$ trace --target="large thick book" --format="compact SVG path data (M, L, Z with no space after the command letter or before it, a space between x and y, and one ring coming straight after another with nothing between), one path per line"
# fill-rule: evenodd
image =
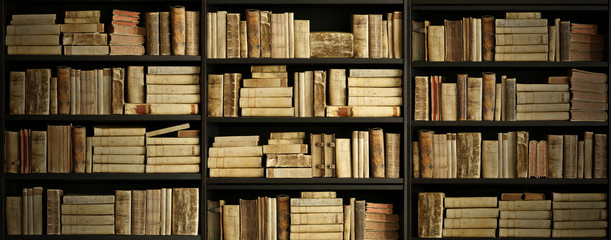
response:
M493 208L497 207L497 197L445 197L444 200L444 208L478 208L489 207Z
M199 188L173 188L172 195L172 235L198 235L199 219Z
M443 224L443 215L444 211L443 202L445 195L444 193L418 193L418 237L425 238L438 238L442 236Z

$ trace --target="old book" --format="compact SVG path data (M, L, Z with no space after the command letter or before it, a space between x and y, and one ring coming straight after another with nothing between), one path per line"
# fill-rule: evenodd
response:
M27 69L25 73L25 96L29 96L25 100L25 114L49 114L49 103L50 87L51 69Z
M112 68L112 95L111 99L112 99L111 107L112 114L123 114L124 96L125 87L124 82L124 68Z
M310 155L294 154L267 154L266 163L266 167L312 167L312 160Z
M585 202L600 201L606 201L607 197L607 194L603 193L553 193L553 194L552 198L554 202L577 202L581 201Z
M173 164L159 164L153 165L148 163L145 167L145 172L148 173L198 173L200 170L199 164L181 164L177 165Z
M482 178L499 178L498 174L499 172L498 149L498 141L483 140L482 143Z
M146 90L147 94L193 94L200 93L200 86L198 85L150 85L146 84Z
M114 224L114 216L112 215L62 215L61 217L61 221L63 225L110 225Z
M352 14L352 32L354 36L354 58L369 58L369 16L361 14Z
M286 78L259 78L255 79L243 79L243 83L242 87L247 88L262 88L283 87L288 87L288 82Z
M383 54L382 41L383 37L382 30L382 14L368 14L368 37L369 45L368 43L369 54L369 58L381 58Z
M310 20L294 20L294 42L295 58L310 58Z
M385 170L386 166L385 163L384 140L384 134L382 128L374 128L369 130L370 140L370 152L371 170L373 178L381 178L385 177Z
M571 86L570 90L575 91L591 92L606 93L608 89L606 84L604 83L593 83L574 81L576 82L571 82Z
M483 74L482 87L482 119L485 121L490 121L494 120L495 107L496 91L496 74L488 72ZM442 98L443 100L443 93Z
M326 81L327 83L326 71L322 71L316 70L314 73L314 83L313 87L314 93L313 97L314 103L313 102L314 117L325 117L326 97Z
M171 53L171 44L170 37L171 33L170 26L170 12L160 12L159 16L160 22L159 20L160 46L160 55L170 55Z
M199 53L199 41L200 35L199 37L200 22L199 11L186 11L185 16L185 29L186 27L185 36L185 54L189 56L197 56ZM236 35L239 34L239 30L236 28L234 31ZM239 23L239 20L236 24L236 27ZM228 17L229 20L229 14Z
M603 209L607 206L606 202L595 201L589 202L591 201L577 202L564 202L554 201L553 206L554 209Z
M497 226L497 220L493 218L483 218L479 219L475 218L471 218L451 219L447 218L445 219L444 220L444 227L447 229L462 229L469 228L473 229L490 228L496 228Z
M399 161L400 155L400 134L396 133L386 133L385 136L385 178L399 178L400 159Z
M64 46L64 55L107 55L111 52L110 51L108 46Z
M342 106L346 105L346 69L329 69L329 81L328 87L329 85L329 105L335 105ZM358 96L358 94L354 93L350 91L348 94L350 96Z
M566 178L573 178L571 179L577 178L577 153L578 147L577 143L578 143L577 135L567 135L565 134L563 138L563 177Z
M185 104L200 103L200 95L198 94L187 94L175 95L171 94L167 95L165 94L147 94L146 98L146 102L148 103L159 104Z
M144 36L138 35L132 35L112 34L108 34L108 39L109 39L108 43L110 46L117 45L139 45L144 44Z
M175 235L195 235L198 233L199 199L199 188L173 188L172 197L172 233Z
M424 22L414 21L411 22L412 27L412 31L411 35L412 39L412 60L415 61L424 61L425 59L425 52L424 45L425 47L424 26Z
M467 120L476 121L482 121L482 93L483 91L482 78L469 77L467 80Z
M457 166L458 178L480 178L481 154L481 133L475 132L473 133L457 133L457 139L458 159Z
M549 229L551 226L551 220L540 220L534 219L536 220L528 219L500 219L499 222L499 227L502 228L520 228L524 229L526 228L545 229Z
M276 13L272 14L270 13L272 17L267 20L271 22L271 39L267 39L271 41L271 58L289 58L288 53L289 44L288 41L288 30L286 27L288 23L284 13ZM263 46L262 48L262 58L263 56ZM268 14L267 17L271 17ZM263 41L263 34L262 39ZM268 53L265 54L268 55Z
M145 99L144 68L143 66L128 66L127 71L127 87L126 85L127 91L126 97L127 102L132 103L144 103Z
M236 168L224 169L220 168L222 169L210 169L209 177L264 177L264 168Z
M445 40L445 61L463 61L463 39L462 37L463 33L462 24L462 20L448 20L444 20Z
M195 156L200 154L200 145L150 145L146 147L147 151L147 156Z
M160 12L146 12L145 15L145 19L144 21L146 26L147 34L146 33L147 42L146 47L148 55L160 55Z
M20 137L19 132L9 131L5 131L5 159L4 168L6 173L20 173L20 146L19 148L20 141Z
M343 213L290 213L291 220L291 224L332 224L343 223Z
M246 9L246 15L247 35L248 57L253 58L261 58L261 32L260 15L260 11L255 9Z
M551 200L535 200L531 201L499 201L499 208L502 212L507 210L512 211L518 210L523 211L527 211L531 210L534 211L547 210L551 210L552 206L552 204Z
M239 239L240 233L240 205L221 205L221 209L222 207L220 221L221 221L220 225L222 226L220 235L225 239L230 240L235 240Z
M144 165L140 164L109 164L101 163L99 164L97 163L92 165L92 172L96 173L144 173L145 171Z
M310 56L313 58L344 58L353 56L353 35L349 33L337 32L310 32Z
M426 238L435 237L442 237L443 211L444 213L443 201L445 194L443 193L427 193L418 193L418 237Z
M272 42L273 42L272 38L273 34L272 29L272 11L260 11L260 21L261 41L260 39L261 47L261 58L270 58L272 55ZM278 25L277 28L281 28ZM277 31L281 29L276 29L275 29Z
M23 210L25 206L22 203L22 196L6 196L6 215L7 219L6 234L9 235L21 235L26 232L22 229L25 227L22 222L25 217L23 214ZM55 235L59 234L59 229L56 233L52 231L47 233L50 235ZM54 223L49 221L48 221L48 223ZM59 221L56 222L59 224Z
M8 46L7 49L7 54L10 55L61 55L62 51L62 47L60 46Z
M85 173L85 166L86 144L86 131L85 127L80 126L72 127L71 139L72 137L72 161L73 171L76 173Z
M513 53L547 53L548 51L548 45L546 44L537 44L535 45L516 45L496 46L495 48L495 52L498 53L502 53L506 54Z
M8 25L6 28L6 34L9 35L56 35L60 34L61 24L56 24L40 25Z
M101 46L109 44L107 40L108 35L104 33L63 33L62 44L65 45L94 45Z
M30 136L30 147L29 145L30 151L30 173L47 173L47 131L31 131Z
M562 103L569 102L570 97L568 92L517 92L517 103L520 104L543 103Z
M97 163L118 164L144 164L145 156L141 155L93 155L91 159L92 163Z
M607 134L594 134L594 145L593 168L593 178L607 178L607 164Z
M496 229L454 229L444 228L443 231L443 237L495 237Z
M63 225L62 228L62 235L81 234L114 234L114 225Z
M146 219L146 190L132 190L131 207L131 229L133 235L145 235Z
M186 14L185 7L181 6L172 6L170 9L170 15L171 33L171 37L172 55L185 55L186 36Z
M540 210L536 211L532 210L506 210L500 212L500 219L540 219L545 220L552 219L552 212L548 210Z
M562 222L554 222L554 230L559 229L568 229L572 230L579 229L595 229L606 228L608 225L607 221L564 221Z
M257 167L261 167L262 159L261 157L224 157L220 158L214 157L208 157L208 168L240 168Z
M571 229L553 229L552 232L552 237L606 237L607 235L606 229L583 229L579 230Z
M25 82L26 76L25 72L19 72L11 71L9 76L9 114L25 114L25 106L26 100L25 89L26 85Z
M493 61L493 50L495 45L495 41L494 37L495 31L494 16L486 15L481 17L482 25L482 55L483 61ZM496 32L499 33L498 28L500 27L496 27Z
M419 141L420 165L420 178L432 178L433 174L432 170L434 166L433 165L433 158L434 154L433 149L433 141L434 131L422 130L419 133L419 138L418 143Z
M223 79L223 115L226 117L238 117L238 91L240 88L240 82L242 75L238 73L225 73Z
M146 218L145 235L160 235L160 207L161 189L147 189L146 192Z
M241 115L244 116L294 116L294 108L242 108L241 111Z
M551 229L540 229L518 228L500 228L499 231L499 237L550 237L551 235Z
M115 217L114 215L115 233L118 235L130 235L132 226L132 191L126 190L116 190L115 195L116 202L115 203Z
M224 85L223 80L224 76L221 74L208 74L208 104L207 109L209 117L219 117L223 116L223 105L224 93L223 89Z
M602 102L606 102L607 96L607 94L605 93L581 92L583 91L571 91L572 99L570 100L579 101Z
M348 87L400 87L402 79L399 77L348 77Z
M110 204L68 204L64 203L61 207L61 211L62 215L68 214L69 215L97 215L110 214L110 215L114 214L114 203Z
M269 178L312 178L312 173L311 168L267 168L266 171L266 177Z
M516 105L516 109L517 113L524 112L555 112L568 111L570 106L570 104L566 103L559 103L557 104L518 104Z
M387 87L383 88L373 87L360 87L356 88L349 88L348 91L348 96L357 97L398 97L402 96L402 88L396 87Z
M327 111L326 116L329 117L398 117L401 115L399 106L393 106L395 107L387 106L374 107L370 106L326 106Z
M255 156L260 157L263 153L262 146L256 146L254 147L223 147L217 148L215 147L209 148L209 157L246 157Z
M60 40L59 35L7 35L5 39L5 44L8 46L56 46L60 45L58 40Z
M497 207L497 197L445 197L444 200L444 208L482 208L489 207L493 208Z
M446 212L446 218L495 218L499 216L499 209L497 208L459 208L455 209L447 209Z
M516 174L517 178L528 178L529 161L528 148L529 135L527 131L516 131L516 144L517 148L515 152L516 154Z
M593 140L594 133L592 132L584 132L584 178L588 178L586 179L592 178L593 170L594 149Z
M553 218L554 222L559 221L579 221L583 220L590 221L607 220L607 213L606 209L571 209L569 210L553 210Z
M429 81L429 77L425 76L415 76L415 89L414 93L415 95L414 100L415 98L414 109L414 120L427 121L429 120ZM448 114L448 117L451 117L451 114ZM441 100L446 99L445 97ZM446 88L451 88L450 86Z

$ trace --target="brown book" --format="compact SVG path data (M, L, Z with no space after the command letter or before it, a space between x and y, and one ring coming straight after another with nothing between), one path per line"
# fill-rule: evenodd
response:
M223 79L223 116L228 117L238 117L238 96L240 88L240 84L242 77L242 75L238 73L225 73Z
M325 117L326 97L326 81L327 83L326 71L315 70L314 73L314 117Z
M257 215L257 200L250 200L240 199L240 234L242 237L242 239L247 239L256 240L258 237L259 227L258 225L259 223Z
M578 33L570 33L570 39L571 43L575 42L594 43L603 43L604 41L604 36L602 35L582 34Z
M47 131L30 131L30 147L29 154L28 158L30 159L30 164L29 168L31 173L47 173Z
M47 189L47 204L46 202L47 210L46 212L47 220L46 219L47 225L46 230L47 235L60 235L61 231L61 218L60 220L61 212L60 214L61 199L63 195L63 191L59 189Z
M547 164L548 178L562 178L563 174L563 135L547 135L547 143L548 147L547 152L547 160L548 160Z
M384 140L384 136L383 129L379 128L374 128L369 130L370 140L370 152L371 170L373 178L385 178L385 163Z
M25 206L21 196L7 196L6 199L6 235L21 235L25 233L24 227L22 223L26 217L27 216L23 216ZM49 235L53 235L52 231Z
M80 126L76 126L72 128L72 153L73 169L75 173L85 173L85 165L86 143L86 131L85 127Z
M506 112L506 121L516 121L516 106L517 102L516 97L516 79L514 78L506 78L505 101L505 105L501 106L507 110L503 111Z
M544 141L539 141L537 145L537 167L536 171L537 171L536 175L541 178L544 177L548 177L548 146L547 141L543 140Z
M208 74L208 102L207 109L209 117L223 117L223 98L224 94L223 89L224 85L223 80L224 75L220 74Z
M145 51L145 50L144 46L138 45L126 45L122 46L116 45L111 45L110 47L109 45L110 51L110 55L144 55Z
M380 14L368 14L368 37L369 45L368 43L369 53L369 58L382 58L383 49L382 38L383 40L382 15Z
M415 76L414 105L414 120L419 121L429 121L429 87L428 78L430 77L424 76Z
M560 29L559 33L560 39L560 61L566 62L567 61L571 61L570 56L570 37L571 33L570 26L570 22L568 21L561 21L560 24Z
M112 68L112 87L111 108L112 114L123 114L124 96L125 87L124 86L124 68Z
M159 20L160 50L160 55L171 55L171 45L170 41L171 37L170 22L170 12L160 12L159 16ZM143 43L138 43L141 44Z
M260 28L261 34L260 38L261 48L261 58L268 58L272 57L272 44L273 40L272 19L272 15L271 11L260 11ZM278 29L274 29L277 31L280 30L284 30L284 27L278 26ZM278 40L280 39L275 39Z
M425 192L427 193L418 193L418 238L439 238L442 236L443 214L444 211L443 202L445 195L444 193Z
M457 133L457 149L458 159L457 166L458 178L479 178L481 169L481 133L477 132L470 133Z
M146 219L146 190L133 190L132 193L131 216L132 216L131 223L131 229L133 235L145 235Z
M25 114L25 107L26 99L25 90L25 86L26 72L19 72L11 71L9 79L9 114ZM28 95L28 97L32 95Z
M261 58L261 32L260 15L260 11L255 9L247 9L246 12L247 39L248 53L248 58Z
M434 156L433 149L433 141L434 131L422 130L419 133L419 138L418 143L419 141L420 165L420 178L433 178L433 154Z
M107 34L103 33L64 33L63 35L62 44L65 45L96 45L100 46L107 45Z
M227 25L226 29L227 33L227 55L226 53L227 58L240 58L240 35L239 37L240 32L239 30L240 14L236 13L227 13Z
M458 120L461 121L466 121L468 118L467 113L468 109L467 104L468 106L468 98L467 94L468 88L468 75L466 74L458 74L457 79L457 97L458 101L457 103Z
M145 15L145 19L144 21L146 25L147 35L146 33L147 43L146 47L147 55L160 55L160 12L147 12Z
M353 57L353 36L351 33L337 32L310 32L310 56L313 58L344 58Z
M496 77L495 73L487 72L483 74L483 92L482 109L483 121L494 121L495 106L496 92L495 93L496 87Z
M571 82L575 82L579 81L580 82L601 83L606 83L607 81L607 75L603 73L599 73L586 71L577 69L571 69L570 74L570 80Z
M25 99L25 114L49 114L50 110L49 99L50 91L50 87L51 69L27 69L25 75L25 96L27 96Z
M538 142L535 140L530 140L528 143L528 178L538 178L537 163L538 165L537 158Z
M593 178L607 178L607 159L608 161L607 152L607 134L594 134L594 146L593 169Z
M172 235L198 235L199 203L199 188L174 188L172 194Z
M185 51L186 37L185 39L186 31L186 14L185 7L181 6L173 6L170 10L170 19L171 27L171 37L172 55L185 55Z
M605 93L596 93L590 92L574 91L574 90L570 92L572 96L571 100L576 101L600 102L607 102L607 94Z
M9 131L5 131L5 162L4 168L6 173L20 173L20 137L19 132Z
M571 82L570 90L575 91L591 92L602 93L606 93L608 89L607 84L605 83L591 83L587 82L573 81L575 82Z
M444 20L445 38L445 61L463 61L463 37L462 20L448 20Z
M289 196L285 195L278 195L277 198L276 212L277 216L277 226L278 230L277 235L278 240L289 240L290 210L290 205Z
M594 145L593 141L594 137L593 138L594 134L593 132L584 132L584 137L583 135L584 141L584 178L588 179L592 179L593 169Z
M57 72L58 79L57 82L57 88L58 110L58 114L70 114L70 75L71 67L58 67Z
M352 30L354 37L354 58L369 58L369 16L360 14L352 14Z
M116 202L115 203L115 233L118 235L131 235L132 219L132 190L116 190L115 195Z
M516 131L516 147L517 145L516 154L516 174L517 178L528 178L529 158L528 146L529 140L529 135L527 131Z
M482 16L482 55L483 61L493 61L493 51L495 44L495 40L494 36L495 32L494 17L489 15L485 15L487 16Z
M564 135L563 138L563 178L573 179L577 178L577 168L578 140L577 135Z

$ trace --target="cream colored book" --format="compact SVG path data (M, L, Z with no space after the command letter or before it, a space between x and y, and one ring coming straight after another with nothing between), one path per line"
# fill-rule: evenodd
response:
M286 72L287 70L287 65L252 65L250 68L250 72L266 73L282 72Z
M534 121L553 120L569 120L569 112L517 112L516 115L516 120L519 121Z
M567 84L516 84L516 91L521 92L568 92L569 90L569 85Z
M461 218L455 219L445 218L443 226L446 228L497 228L497 219L495 218Z
M256 141L235 141L233 142L214 142L212 146L215 147L241 147L254 146L258 146L260 142Z
M181 74L199 74L200 72L200 67L198 66L148 66L147 69L147 73L150 74L168 74L172 75Z
M252 72L252 78L282 78L287 79L288 77L288 73L284 71L280 72Z
M159 165L168 164L172 165L189 164L199 164L201 161L200 156L169 156L167 157L147 157L146 162L147 160L147 164L152 165Z
M62 215L61 220L62 225L112 225L115 223L115 219L114 215Z
M311 168L266 168L266 177L269 178L311 178L313 177Z
M295 154L267 154L266 161L266 167L306 167L311 168L312 162L311 155Z
M190 128L190 124L188 123L184 123L186 124L182 124L169 127L156 130L147 132L146 135L146 137L152 137L164 134L175 132L180 130L184 130Z
M343 233L341 232L313 232L315 233L310 232L306 233L302 232L291 232L290 235L290 239L299 240L311 240L324 239L335 240L339 240L343 239Z
M278 97L272 98L259 97L255 98L239 98L239 107L242 108L288 108L292 107L293 98L289 97Z
M338 213L343 211L343 206L293 206L289 209L291 213Z
M551 237L551 229L538 229L518 228L500 228L499 231L499 237L547 237L547 238Z
M251 98L262 97L292 97L293 92L293 88L291 87L276 87L272 88L240 88L240 95L238 96L246 98L247 97Z
M578 209L576 210L553 210L553 218L554 222L559 221L581 221L583 220L588 221L607 220L607 209Z
M499 201L499 208L501 211L506 210L551 210L552 203L551 200L543 200L539 201Z
M96 155L142 155L146 153L146 148L144 147L93 147L93 154Z
M499 209L497 208L461 208L457 209L447 209L446 212L446 218L495 218L499 216Z
M103 136L101 137L92 137L92 143L94 147L113 147L126 146L124 147L133 146L145 146L145 140L144 136Z
M149 137L147 138L146 139L146 144L149 145L196 145L200 143L199 138L189 138L167 137Z
M62 32L60 30L62 25L58 24L50 24L48 25L8 25L6 28L6 35L58 35Z
M605 209L607 206L606 202L602 201L598 202L599 201L593 202L558 202L554 201L553 204L553 209Z
M103 214L114 215L114 203L110 204L61 204L61 214L64 215L105 215Z
M402 87L402 77L348 77L348 87Z
M290 227L290 232L295 233L306 233L319 232L317 233L326 232L342 232L344 228L343 224L307 224L301 225L291 224Z
M263 146L252 146L250 147L223 147L217 148L215 147L209 148L208 156L211 157L252 157L263 156Z
M294 108L290 107L271 107L267 108L241 108L241 115L246 117L247 116L282 116L289 117L294 116Z
M178 165L168 164L155 165L147 164L145 168L145 172L148 173L196 173L200 172L200 168L199 164L182 164Z
M95 173L144 173L144 165L142 164L93 164L92 168L92 172Z
M347 138L335 138L335 151L336 157L335 155L336 165L336 177L341 178L348 178L352 177L351 151L350 146L351 148L351 142L350 144L351 139Z
M562 238L572 237L576 238L583 237L606 237L607 233L606 229L577 229L579 230L573 229L553 229L552 232L552 236L553 238L557 238L564 237Z
M502 228L538 228L547 229L551 228L551 224L552 222L553 221L549 220L517 219L499 219L499 227Z
M142 127L106 127L96 126L98 127L94 127L94 136L141 136L145 135L146 129Z
M64 46L64 55L108 55L109 53L109 47L107 46Z
M275 145L263 145L263 153L266 154L303 154L308 153L308 145L306 144L279 144Z
M101 15L99 10L80 10L78 11L65 11L65 17L68 18L100 18Z
M288 87L288 80L285 78L255 78L253 79L243 79L242 87L247 88L259 88L278 87Z
M442 234L443 237L489 237L494 238L496 234L496 229L472 229L474 228L468 229L459 229L461 228L454 229L444 228Z
M59 46L60 40L59 35L7 35L5 39L5 44L8 46Z
M62 235L82 234L104 234L106 235L115 233L115 226L113 225L62 225Z
M94 17L90 18L64 18L64 22L67 23L99 23L100 21L99 17L97 18Z
M403 98L401 97L354 97L350 96L349 98L348 96L348 105L351 106L401 106L403 102Z
M269 139L268 142L269 145L289 144L303 144L303 140L305 139L300 138L296 138L294 139Z
M155 85L198 85L200 82L200 75L172 74L146 74L146 84Z
M553 193L553 198L552 198L554 202L561 202L588 201L606 201L607 199L607 194L605 193Z
M305 137L305 132L270 132L270 139L304 139Z
M7 49L7 55L61 55L62 53L62 46L8 46Z
M147 151L147 156L195 156L200 154L200 145L150 145L146 147Z
M210 177L260 177L264 177L264 168L228 168L222 169L224 168L220 168L216 169L210 169L209 176Z
M538 103L565 103L569 102L570 98L569 92L517 92L517 104Z
M258 142L259 140L259 136L257 135L250 135L246 136L218 136L214 137L214 141L217 143L224 142L236 142L247 141L251 142L255 141Z
M81 45L85 46L90 45L101 46L108 45L108 35L105 33L63 33L62 44L65 45Z
M290 213L291 220L291 224L332 224L343 223L343 213Z
M547 61L548 59L548 53L495 53L495 61Z
M505 210L500 212L500 219L540 219L544 220L551 219L552 217L552 212L550 211L518 211Z
M298 206L341 206L343 203L342 198L291 198L291 207Z
M255 168L262 167L262 157L208 157L208 168Z
M401 117L401 107L397 106L326 106L326 116L329 117Z
M83 204L110 204L115 202L115 196L113 195L67 195L63 196L63 203L66 204L76 205Z
M371 87L350 87L352 88L348 88L348 96L353 97L401 97L402 95L402 88L396 87L379 88Z
M310 58L310 40L309 42L310 34L310 20L294 20L295 36L294 35L295 42L294 46L295 52L295 58Z
M495 19L495 27L512 27L531 26L547 26L547 19Z
M93 155L92 158L92 163L116 164L144 164L145 162L145 156L143 155Z
M146 90L147 94L196 94L200 93L200 86L198 85L150 85L146 84Z
M595 229L606 228L608 227L608 223L607 219L602 221L570 221L554 222L554 229Z
M497 197L445 197L444 200L444 208L486 208L488 207L493 208L497 207Z
M569 111L570 107L570 103L560 103L556 104L517 104L516 108L516 112L518 113L523 112L554 112Z
M315 199L322 198L335 198L337 197L337 193L334 191L318 191L314 192L308 191L302 191L300 195L301 198L317 198Z
M116 190L115 195L116 195L115 212L115 217L114 222L116 230L115 230L117 235L131 235L131 212L132 192L129 190Z
M535 45L517 45L499 46L495 46L495 53L547 53L549 49L547 48L549 48L547 44L539 44Z
M349 69L349 76L352 77L400 77L404 74L403 73L402 69Z

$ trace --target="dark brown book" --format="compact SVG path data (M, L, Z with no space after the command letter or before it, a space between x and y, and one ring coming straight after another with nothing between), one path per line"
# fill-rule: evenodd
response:
M365 213L366 215L365 208L366 202L363 200L357 200L355 203L355 239L360 240L364 240L365 226L366 218Z
M132 216L131 223L131 231L133 235L145 235L146 219L146 190L133 190L132 193L131 216Z
M257 212L257 200L251 200L239 199L240 223L240 234L243 240L257 240L258 238L259 227L258 224L259 224Z
M46 230L47 235L61 235L61 214L60 210L61 204L61 199L63 195L63 191L60 189L47 189L47 204L46 202L47 210L46 212L47 220L46 219L47 225Z
M601 93L605 93L608 91L608 87L606 83L592 83L588 82L572 81L570 85L570 90L575 91L592 92Z
M173 188L172 195L172 235L198 235L199 217L199 188Z
M458 74L457 77L457 98L458 102L457 104L458 120L461 121L466 121L467 119L467 85L468 75L466 74Z
M427 130L419 130L419 138L418 143L419 141L420 165L420 178L433 178L433 140L434 132Z
M570 26L570 22L568 21L561 21L560 24L560 61L564 62L571 61L570 56L570 35L571 31Z
M607 168L608 164L607 147L608 146L607 139L607 134L594 134L594 169L593 178L607 178Z
M384 134L383 129L379 128L374 128L369 130L369 138L370 146L369 150L370 154L370 167L373 178L382 178L386 177L385 174L385 162L384 139Z
M58 109L58 114L70 114L70 75L71 67L66 67L60 66L57 70L57 87Z
M603 51L604 49L604 45L601 43L587 43L575 42L571 42L570 45L570 51L580 52L584 52Z
M368 47L369 45L369 58L382 58L383 54L383 39L382 14L369 14L368 17L369 27L368 38L369 42Z
M145 15L145 22L147 31L146 38L147 39L146 44L146 49L147 55L160 55L160 12L147 12Z
M445 36L445 61L463 61L463 37L462 20L448 20L444 20Z
M571 51L569 54L569 61L601 61L603 60L603 56L602 52L577 52Z
M160 41L159 39L160 47L160 55L171 55L171 43L170 38L171 40L170 19L170 12L160 12L159 17L159 29Z
M112 95L111 100L112 114L123 114L124 96L124 90L125 92L124 83L124 68L112 68Z
M239 37L240 33L239 28L240 18L240 14L236 13L227 13L227 24L226 28L227 34L227 51L226 58L240 58L240 39Z
M277 235L278 240L289 240L290 218L290 197L286 195L277 195L277 205L276 203L277 210L277 226L278 230Z
M186 14L185 7L181 6L173 6L170 11L171 33L171 39L172 55L185 55L186 51L185 49L186 41Z
M11 71L9 78L9 114L25 114L25 104L26 100L25 89L25 83L26 73L24 72Z
M444 205L443 206L445 194L441 192L422 192L418 194L418 210L417 217L418 215L417 229L419 238L440 238L442 237Z
M578 139L577 135L564 135L563 138L563 178L573 179L577 178L577 167L578 161L577 157L578 153Z
M484 121L493 121L494 119L495 108L496 90L496 77L495 73L485 72L483 75L483 89L482 112L482 117Z
M506 113L506 121L516 121L516 106L517 102L516 97L516 79L514 78L507 78L506 81L505 98L506 104L502 107L506 107L505 108L504 112Z
M571 69L570 74L570 80L571 82L575 82L579 81L579 82L600 83L606 83L607 81L607 75L603 73L592 72L576 69Z
M457 151L457 178L480 178L481 172L481 132L463 132L461 133L457 133L457 141L456 145Z
M206 221L207 225L207 240L221 240L220 236L222 235L221 224L222 226L221 218L222 206L220 205L220 201L207 200L207 213L206 217L207 217Z
M260 26L261 36L260 40L261 44L261 58L270 58L271 56L272 44L272 34L271 23L272 13L269 11L260 11Z
M581 34L578 33L570 33L570 40L572 43L575 42L595 43L603 43L604 41L604 36L602 35Z
M516 142L517 146L516 153L516 161L517 169L516 167L517 178L528 178L529 168L529 133L526 131L516 131L517 138Z
M54 114L55 116L58 112L57 97L57 77L51 77L50 80L50 114Z
M314 73L314 95L313 93L314 101L314 117L325 117L326 101L326 71L316 70Z
M547 135L547 145L548 147L547 152L547 156L548 164L547 162L548 176L550 178L562 178L563 174L563 135Z
M85 165L86 143L86 128L82 126L75 126L72 130L72 156L74 171L76 173L85 173Z
M247 9L246 12L247 35L248 57L251 58L261 58L261 32L260 15L260 11L255 9Z
M238 73L224 73L223 84L223 116L228 117L238 117L238 97L242 75Z
M495 25L494 21L494 17L489 15L485 15L487 16L482 16L482 34L482 57L483 61L493 61L494 57L495 37L494 38L495 31L494 30Z
M50 87L51 69L27 69L25 76L25 114L36 114L38 115L43 114L49 114L50 110Z

